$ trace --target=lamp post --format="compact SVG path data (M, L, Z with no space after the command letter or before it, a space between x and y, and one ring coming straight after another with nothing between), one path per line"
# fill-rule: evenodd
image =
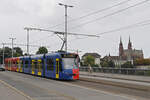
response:
M65 8L65 32L64 36L65 48L66 53L67 51L67 8L70 7L70 8L73 7L73 6L60 3L59 4L60 6L64 6Z
M12 40L12 59L13 57L13 43L16 38L8 38Z
M29 29L27 29L27 55L29 55Z
M27 55L29 55L29 31L33 29L27 28L29 27L25 27L24 30L27 30Z
M4 55L5 51L5 45L6 44L2 43L3 47L3 67L5 64L4 60L5 58L5 53Z

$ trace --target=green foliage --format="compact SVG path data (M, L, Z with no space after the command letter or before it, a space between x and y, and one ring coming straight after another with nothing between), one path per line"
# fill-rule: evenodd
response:
M84 61L85 65L89 65L90 64L92 66L94 66L94 62L95 60L93 56L89 55L84 59Z
M129 61L128 61L122 65L121 64L121 68L133 68L133 66L131 62Z
M95 64L94 67L99 67L99 65L97 64Z
M29 54L25 53L24 56L27 56Z
M8 58L12 57L12 53L12 49L8 47L5 47L4 50L4 58ZM14 50L14 56L13 54L14 57L18 57L23 55L23 52L20 47L15 47ZM3 49L0 49L0 63L2 63L3 59Z
M19 47L15 47L14 50L14 57L18 57L23 55L23 52L21 48Z
M134 60L134 64L135 66L146 65L150 65L150 59L136 59L138 60Z
M147 71L145 74L149 76L150 76L150 71Z
M109 65L107 61L102 61L101 64L102 67L109 67Z
M104 67L115 67L115 65L113 61L111 60L109 61L101 61L101 66Z
M40 47L36 53L37 54L43 54L48 53L48 51L46 47Z
M139 75L144 75L144 72L142 71L138 71L134 74Z
M4 56L6 58L12 57L11 56L12 53L11 48L7 47L6 47L5 46L4 51L5 49ZM3 49L1 49L0 50L0 61L1 65L3 61Z
M109 67L115 67L115 65L113 61L111 59L108 63Z

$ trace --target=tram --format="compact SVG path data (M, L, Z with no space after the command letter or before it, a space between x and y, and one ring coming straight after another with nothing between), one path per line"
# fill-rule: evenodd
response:
M5 69L10 71L14 71L18 72L23 73L44 77L56 79L65 80L78 80L79 78L79 58L78 54L73 53L61 52L57 52L53 53L43 54L31 56L26 56L11 58L6 58L5 61Z

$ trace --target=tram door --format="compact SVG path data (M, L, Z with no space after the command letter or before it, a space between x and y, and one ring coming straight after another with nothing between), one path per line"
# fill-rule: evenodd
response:
M42 74L41 75L42 71L42 60L38 60L38 75L41 76Z
M32 69L32 74L35 74L35 63L34 65L35 60L32 60L32 67L31 71Z
M19 72L20 66L20 62L21 61L17 60L17 72Z
M8 62L8 69L10 72L11 63L9 59Z
M56 71L56 78L59 78L59 59L57 57L56 62L56 69L55 67Z
M20 68L20 72L23 72L23 64L24 64L22 60L20 60L20 65L21 63Z
M42 60L42 64L43 76L45 76L45 62L43 58Z

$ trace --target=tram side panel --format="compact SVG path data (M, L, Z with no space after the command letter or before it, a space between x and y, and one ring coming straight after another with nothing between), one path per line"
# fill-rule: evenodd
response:
M5 69L8 70L8 58L6 58L5 61Z
M62 60L63 58L60 53L55 53L53 54L37 55L29 57L30 56L20 57L18 58L13 61L12 58L9 58L4 61L8 64L6 64L6 69L11 70L13 69L14 70L12 67L13 62L15 62L15 67L17 72L21 72L29 74L36 75L44 77L59 79L66 80L74 80L79 79L79 68L75 67L77 68L72 67L68 69L67 67L66 69L66 64L70 63L68 61L67 63ZM75 65L72 58L69 58L70 59L72 59L73 66L75 66ZM68 57L70 56L65 56L64 58L66 57L68 60Z

